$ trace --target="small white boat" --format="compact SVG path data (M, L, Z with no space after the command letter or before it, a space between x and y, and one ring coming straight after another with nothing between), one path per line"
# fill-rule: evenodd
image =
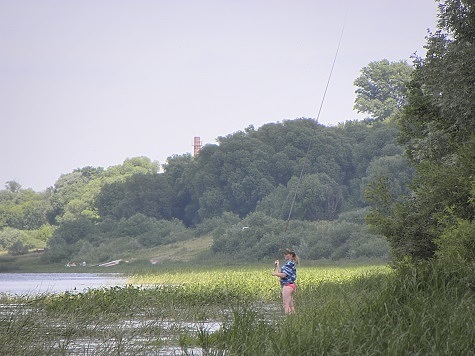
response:
M117 265L123 260L121 259L117 260L116 260L104 263L98 265L96 266L103 267L108 267Z

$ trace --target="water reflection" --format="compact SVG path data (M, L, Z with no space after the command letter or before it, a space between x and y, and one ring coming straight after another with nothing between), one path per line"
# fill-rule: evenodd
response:
M73 291L82 292L88 289L92 289L104 287L123 286L127 285L127 279L120 274L116 273L0 273L0 294L17 295L21 296L26 295L32 295L46 293L59 293L69 291Z

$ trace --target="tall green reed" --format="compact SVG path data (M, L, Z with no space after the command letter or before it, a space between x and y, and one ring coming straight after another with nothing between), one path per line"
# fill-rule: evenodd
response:
M297 314L280 321L276 318L271 337L266 332L256 335L259 329L255 326L249 329L252 335L237 337L223 334L229 351L234 349L233 340L247 340L247 348L239 352L226 354L253 354L245 350L259 350L258 354L266 355L291 353L301 355L375 355L379 354L400 355L412 354L463 355L472 355L475 336L475 294L464 282L464 274L449 271L441 266L429 264L425 266L395 273L375 274L354 277L345 281L328 281L314 285L303 285L296 294ZM258 340L252 345L252 340Z
M404 354L470 355L475 337L474 315L475 295L466 281L470 273L463 270L449 270L440 266L428 265L394 271L384 266L348 267L299 267L298 288L295 297L297 314L285 318L281 304L280 288L276 279L270 276L270 269L260 266L224 268L189 269L135 276L130 280L134 285L89 291L84 293L68 293L4 301L0 321L0 354L65 354L73 350L99 354L153 353L168 347L185 355L196 348L209 355L265 355L286 354L311 355L400 355ZM221 327L209 327L214 323Z

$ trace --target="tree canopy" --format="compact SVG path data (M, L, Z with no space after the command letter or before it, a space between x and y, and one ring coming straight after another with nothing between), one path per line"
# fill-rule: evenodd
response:
M411 185L411 192L403 199L382 199L388 193L383 181L375 185L372 194L375 204L371 217L372 225L389 238L395 257L430 258L437 255L448 260L475 260L475 241L472 234L475 215L475 93L475 7L473 1L450 0L439 3L438 30L427 37L425 58L415 58L415 68L408 86L407 103L398 121L401 132L400 139L410 163L415 168L416 176Z
M399 113L407 103L406 94L407 89L406 85L409 81L413 68L404 61L390 62L386 59L383 60L371 62L361 70L361 75L354 81L354 85L357 87L354 108L360 113L365 113L369 114L370 118L375 121L380 121Z
M398 171L399 175L394 178L395 190L402 187L410 170L401 163L402 153L396 141L397 132L392 123L369 124L362 122L348 122L335 127L326 127L307 117L264 125L258 129L250 127L218 139L218 144L205 145L195 158L188 154L171 156L163 166L163 172L158 174L158 164L144 157L126 159L123 164L106 168L98 167L79 168L58 178L54 186L43 193L23 190L16 184L8 184L9 189L0 192L1 223L4 228L3 246L8 247L20 239L29 246L44 247L44 239L33 239L21 234L41 236L40 231L49 231L48 254L51 261L61 261L88 255L96 259L109 259L111 250L146 248L189 237L192 231L209 231L205 227L250 220L254 224L270 224L278 226L289 216L292 196L298 192L290 219L307 223L302 229L312 229L312 222L331 221L339 225L339 216L345 212L364 208L368 205L363 196L366 175L378 167L389 172ZM280 237L268 227L262 225L263 236L253 242L263 244L257 257L267 253ZM230 248L235 242L222 242L222 236L215 235L215 253L238 253ZM305 244L311 233L304 233L293 238L295 244ZM339 254L313 252L315 256L345 256L351 249L342 249ZM223 235L231 239L240 237L229 232ZM239 248L250 248L252 240L247 242ZM340 239L341 243L350 244L352 239ZM369 231L363 230L362 235L372 235ZM270 218L256 218L262 214Z
M159 164L145 157L128 158L120 165L109 167L83 167L61 176L53 187L43 192L22 189L20 182L10 181L0 193L0 246L16 254L30 247L48 246L47 259L56 262L84 258L98 261L112 258L117 254L190 238L199 234L211 234L213 238L212 253L230 255L242 253L257 259L273 257L288 217L292 228L285 236L287 243L296 246L306 258L381 257L387 250L382 236L387 237L395 260L437 258L450 262L473 263L475 259L475 85L475 5L469 0L439 0L438 29L427 36L425 57L414 57L413 68L405 62L374 61L362 69L360 77L355 80L356 92L355 109L370 115L367 120L346 122L334 127L326 127L309 118L299 118L266 124L257 129L252 126L217 139L217 144L206 144L195 158L188 154L168 157L159 174Z

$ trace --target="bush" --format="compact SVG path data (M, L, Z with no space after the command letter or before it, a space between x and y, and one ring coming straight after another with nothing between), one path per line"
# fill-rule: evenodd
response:
M228 227L239 223L241 219L235 214L229 212L225 212L220 216L206 219L198 225L196 227L194 230L195 236L202 236L211 233L218 228L222 228L226 229Z
M475 262L475 222L472 221L460 220L457 226L446 230L436 241L438 248L436 255L438 258L446 262L466 264Z
M0 249L2 249L6 250L10 247L16 242L20 241L24 241L26 238L26 234L24 231L14 228L8 227L6 227L0 230Z
M19 255L23 255L27 253L28 253L28 246L22 245L24 244L20 241L16 241L8 250L9 254L13 255L14 256Z

